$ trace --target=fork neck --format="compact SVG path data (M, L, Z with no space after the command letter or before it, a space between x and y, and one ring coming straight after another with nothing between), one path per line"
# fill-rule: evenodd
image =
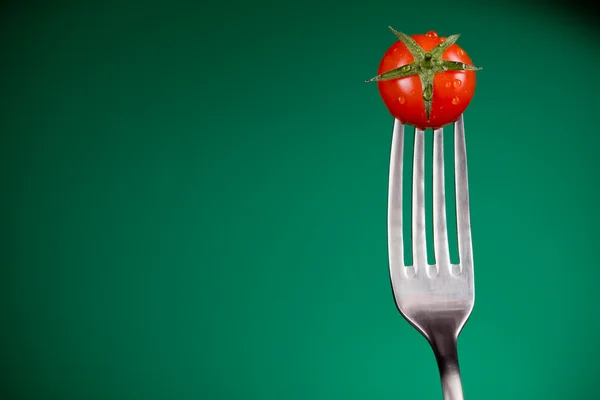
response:
M444 400L464 400L462 385L458 361L457 344L457 337L453 335L450 336L439 334L430 337L430 341L436 358L440 374Z

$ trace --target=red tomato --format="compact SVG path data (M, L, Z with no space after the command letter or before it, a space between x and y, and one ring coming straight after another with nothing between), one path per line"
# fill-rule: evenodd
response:
M437 62L438 68L429 70L429 79L432 83L433 94L429 98L429 118L426 114L426 97L424 93L423 73L427 74L427 67L422 64L412 64L416 59L403 41L399 40L392 45L383 56L379 67L378 75L411 64L422 73L388 80L377 80L379 92L385 104L393 117L405 124L409 124L421 129L430 128L438 128L457 120L470 103L474 93L476 80L475 72L478 68L473 67L471 60L464 50L456 44L450 45L438 58L434 56L432 61ZM429 52L447 38L440 38L435 32L431 31L426 34L420 34L411 36L424 52L427 58ZM442 64L446 60L466 64L467 70L443 70Z

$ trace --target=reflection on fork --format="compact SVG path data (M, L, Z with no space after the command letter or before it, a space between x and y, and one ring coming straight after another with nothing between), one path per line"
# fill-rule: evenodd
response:
M449 252L444 181L443 128L434 130L433 157L433 224L435 264L430 266L427 262L424 183L424 131L415 128L412 188L412 266L404 266L402 206L402 178L404 143L404 125L395 119L393 134L390 167L388 209L388 243L390 274L395 302L402 316L425 337L432 347L439 367L444 400L463 400L463 393L458 362L457 339L472 310L474 302L474 284L465 138L463 115L454 124L454 143L456 210L456 220L459 250L459 264L451 264Z

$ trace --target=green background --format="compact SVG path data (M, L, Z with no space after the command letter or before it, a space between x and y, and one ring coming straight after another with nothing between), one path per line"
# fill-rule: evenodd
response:
M375 74L382 54L395 40L387 25L410 34L435 30L441 35L462 33L459 43L482 69L473 102L465 113L476 274L476 306L458 344L466 399L593 399L600 354L598 313L599 135L594 130L600 80L596 28L574 8L524 3L425 2L260 1L196 3L72 3L4 5L0 16L0 180L1 184L0 353L0 399L441 399L437 368L428 343L397 314L389 286L386 233L387 179L392 122L374 85L363 82Z

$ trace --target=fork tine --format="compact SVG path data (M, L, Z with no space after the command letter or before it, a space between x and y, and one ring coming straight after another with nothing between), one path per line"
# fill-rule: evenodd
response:
M424 131L419 128L415 129L414 145L413 168L412 208L412 242L413 266L417 269L422 266L427 266L426 233L425 229L424 182Z
M433 213L434 235L434 247L435 261L439 271L443 268L449 269L450 265L447 225L445 199L444 168L443 128L434 130L433 168Z
M396 277L401 278L408 275L404 264L403 235L402 226L402 187L403 165L404 139L404 126L399 120L395 119L394 124L391 149L388 196L388 250L390 262L390 272L392 276L392 280Z
M472 268L472 247L469 204L468 181L464 124L463 115L454 123L455 159L456 211L457 217L457 229L459 249L460 268L463 270Z

